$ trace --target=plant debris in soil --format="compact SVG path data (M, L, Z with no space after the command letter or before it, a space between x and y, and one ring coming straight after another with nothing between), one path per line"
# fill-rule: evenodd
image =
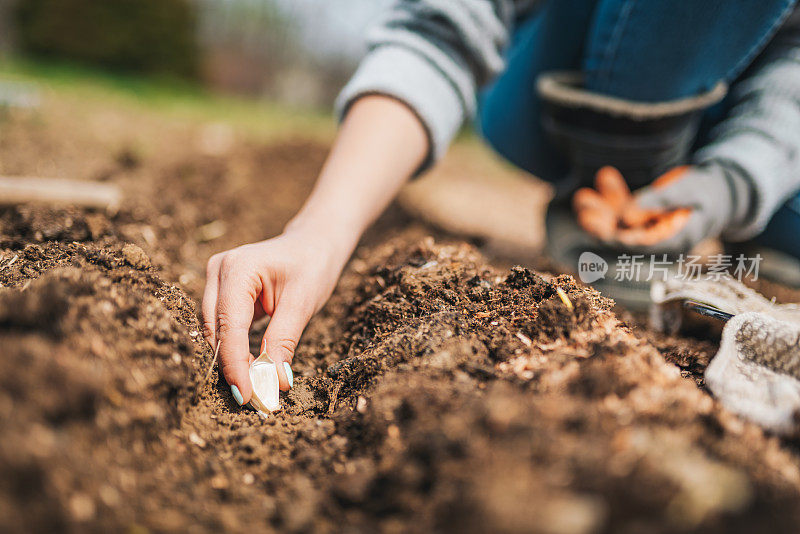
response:
M427 238L428 230L396 218L381 232L398 234L392 239L374 239L356 252L329 303L307 327L294 361L295 386L282 400L282 409L266 419L236 404L216 369L206 380L214 352L201 337L194 280L189 291L173 281L202 261L211 248L196 229L215 220L234 229L242 212L203 214L201 206L226 166L224 162L192 170L149 208L141 197L139 207L113 215L27 206L0 211L0 425L0 522L11 531L82 530L400 532L543 532L552 533L795 530L800 518L800 465L795 443L778 439L726 412L702 387L701 372L715 348L713 341L652 333L613 311L612 302L567 276L544 275L521 267L499 268L462 240ZM294 173L314 175L299 159L310 147L297 143L268 149ZM148 239L142 228L158 215L149 209L167 213L177 222L169 233L166 222ZM242 237L220 238L218 230L211 242L223 247ZM298 203L307 187L299 184L290 196ZM184 166L171 163L161 171L168 174ZM242 183L259 178L246 172ZM179 196L182 187L196 195Z

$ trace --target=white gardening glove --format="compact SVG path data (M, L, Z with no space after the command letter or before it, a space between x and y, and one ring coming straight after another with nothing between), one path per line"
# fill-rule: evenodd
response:
M795 435L800 429L800 421L794 415L800 411L800 304L778 304L730 277L697 279L675 278L653 282L651 294L655 307L650 313L656 327L669 324L668 303L690 301L703 304L732 316L724 328L719 350L708 366L704 373L706 385L725 407L773 432L786 435Z

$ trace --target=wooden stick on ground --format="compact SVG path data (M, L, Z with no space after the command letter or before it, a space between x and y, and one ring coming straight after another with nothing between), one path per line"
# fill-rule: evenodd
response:
M216 363L220 347L221 341L222 340L218 340L216 346L213 356L213 358L208 370L201 384L205 384L210 376L214 368L215 363Z
M31 202L64 205L71 205L88 208L117 209L123 196L120 190L116 185L85 181L31 177L0 177L0 205L14 205Z

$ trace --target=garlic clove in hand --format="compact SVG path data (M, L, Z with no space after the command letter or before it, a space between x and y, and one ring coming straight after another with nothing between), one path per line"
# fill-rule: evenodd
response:
M279 392L279 384L277 368L276 364L264 354L251 364L249 371L250 378L253 386L253 392L250 405L263 416L273 411L280 409Z

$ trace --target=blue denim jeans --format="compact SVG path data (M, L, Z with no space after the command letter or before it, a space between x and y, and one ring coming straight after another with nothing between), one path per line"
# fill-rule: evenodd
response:
M795 257L800 259L800 213L800 193L787 202L782 208L775 213L765 229L760 235L755 238L756 242L774 249L782 251Z
M764 47L795 4L794 0L549 0L536 13L519 23L508 52L506 70L481 93L480 100L479 128L486 139L500 154L516 165L548 181L557 181L567 174L566 161L549 141L542 128L540 118L542 104L535 92L535 81L540 73L551 70L582 70L587 90L638 101L665 101L690 96L709 90L719 81L734 82ZM762 236L764 242L800 257L796 236L800 234L800 199L799 195L777 213ZM698 142L702 142L703 132L725 114L723 102L707 112ZM780 239L781 235L793 235L794 239Z

